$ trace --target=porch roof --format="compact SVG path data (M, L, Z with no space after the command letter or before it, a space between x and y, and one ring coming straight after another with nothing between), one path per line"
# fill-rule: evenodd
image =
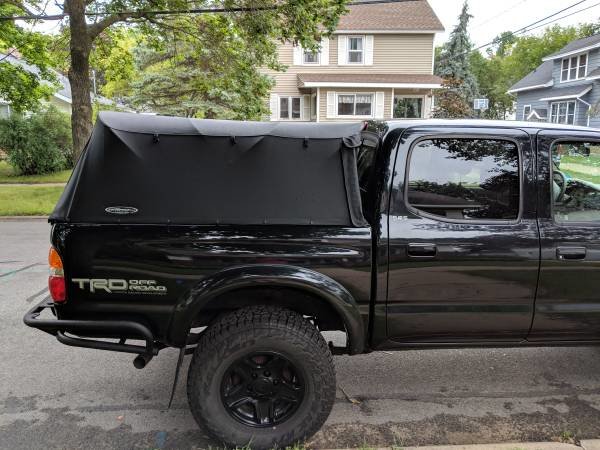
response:
M338 87L367 88L396 88L419 89L436 89L441 87L442 79L438 76L426 74L367 74L363 73L359 74L319 73L303 73L298 75L298 85L300 88L321 87Z
M587 84L583 84L561 88L556 88L550 89L546 91L542 94L543 96L539 101L550 101L568 99L578 99L582 97L592 90L593 86L590 82Z

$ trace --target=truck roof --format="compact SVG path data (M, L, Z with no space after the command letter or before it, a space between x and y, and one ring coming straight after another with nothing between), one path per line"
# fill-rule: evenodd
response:
M535 130L551 130L587 132L600 132L600 129L579 126L559 124L544 122L511 121L497 120L461 119L405 119L401 120L392 120L387 122L390 131L394 129L404 129L425 126L452 127L503 128Z

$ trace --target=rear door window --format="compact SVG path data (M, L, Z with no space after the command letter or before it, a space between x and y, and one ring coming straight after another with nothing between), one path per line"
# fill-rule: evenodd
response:
M450 220L465 221L511 221L519 218L520 198L520 188L519 151L517 145L511 141L490 139L460 138L440 138L419 141L411 150L408 163L406 199L408 205L419 214Z
M576 222L595 222L600 223L600 143L580 141L565 141L554 143L551 148L552 162L552 184L551 191L553 210L554 221L563 223Z

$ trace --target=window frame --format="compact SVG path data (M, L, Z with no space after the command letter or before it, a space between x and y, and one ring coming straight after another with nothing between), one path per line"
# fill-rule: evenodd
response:
M483 134L479 135L465 134L439 134L422 136L412 142L405 161L402 199L408 212L416 216L443 223L481 225L517 225L521 223L523 215L524 194L523 150L521 144L518 140L511 137ZM483 140L492 140L508 142L513 144L517 147L518 163L519 189L519 207L516 219L484 219L480 220L462 219L455 219L443 217L431 214L414 207L409 201L408 197L410 176L410 166L414 149L422 142L435 139L460 139Z
M303 107L303 96L294 96L296 95L288 96L281 96L281 94L278 98L278 121L302 121ZM300 118L292 118L292 104L294 98L298 98L300 101ZM287 99L288 103L288 118L281 118L281 99Z
M365 65L365 57L366 35L348 35L344 38L346 38L346 53L345 57L347 65ZM362 43L362 50L350 50L350 40L354 38L360 38ZM362 56L361 57L361 62L350 62L350 52L360 52Z
M600 139L575 137L573 138L566 138L562 137L552 141L548 149L547 155L550 159L549 164L550 169L549 180L549 193L550 219L554 225L562 227L587 227L600 228L600 220L596 222L558 221L555 215L555 202L554 202L552 186L554 170L554 165L552 159L552 151L555 145L562 143L571 143L575 142L590 143L597 143L600 147Z
M583 53L577 54L566 57L561 60L560 73L560 83L566 83L585 79L587 77L589 65L589 52L585 52ZM581 66L581 58L585 55L586 59L584 75L580 77L579 74ZM576 68L576 74L575 78L571 78L571 71ZM573 68L572 63L572 59L576 59L576 64ZM566 72L568 78L564 79L563 76ZM567 63L567 67L565 70L565 60Z
M426 95L404 94L399 94L392 90L391 107L391 115L392 119L405 120L409 120L420 119L425 118L425 111ZM412 118L394 117L395 109L395 97L406 98L417 98L422 100L421 111L421 117Z
M577 105L578 107L578 102L575 98L575 100L565 100L555 101L550 103L550 109L548 118L548 122L553 124L570 125L575 125L578 110ZM567 104L567 110L565 118L565 122L558 121L560 117L560 104ZM568 121L569 114L568 112L569 104L573 103L574 105L573 120L573 124L569 124ZM557 104L557 115L556 113L557 120L555 123L552 119L553 117L553 106Z
M523 121L528 121L529 114L530 116L531 114L533 109L531 104L529 104L523 106ZM529 108L529 112L527 115L525 112L527 108Z
M335 117L342 118L348 118L369 119L373 118L375 114L375 101L376 103L375 93L371 93L367 92L363 93L359 92L335 92L335 99L336 113ZM367 95L371 97L371 115L356 115L356 95ZM354 96L354 102L353 115L340 115L338 107L339 103L339 95L344 96Z
M301 47L302 54L301 57L301 65L312 66L316 66L321 65L321 51L316 51L312 52L308 50L303 47ZM311 54L315 54L316 56L316 62L307 62L305 59L306 53Z

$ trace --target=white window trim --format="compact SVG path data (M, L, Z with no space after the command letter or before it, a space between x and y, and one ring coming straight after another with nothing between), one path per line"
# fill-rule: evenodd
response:
M425 114L426 95L407 94L398 93L397 96L404 98L421 98L422 100L421 117L418 118L424 118ZM397 119L398 120L413 120L416 118L410 119L412 118L398 118L394 117L394 101L396 94L393 88L391 99L391 112L390 116L393 120Z
M277 121L303 121L303 115L304 99L302 95L282 96L281 94L278 98L278 110L277 112L278 116ZM300 118L291 118L292 112L292 98L300 98ZM286 98L288 99L288 118L281 118L281 99Z
M364 66L366 57L366 35L346 35L346 53L345 57L346 65L355 66ZM362 38L362 51L361 49L362 57L362 62L351 62L349 57L351 51L358 52L357 50L350 50L350 46L349 43L351 38Z
M529 116L533 110L531 104L529 104L523 106L523 120L525 121L529 120ZM525 111L528 107L529 109L529 114L526 114Z
M370 119L375 116L376 100L376 93L372 92L335 92L335 117L340 118L365 119ZM338 108L339 102L338 97L341 95L351 95L355 96L360 95L367 95L371 96L372 100L371 105L371 115L340 115L338 112ZM356 108L356 97L354 102L354 111Z
M559 116L560 104L564 103L568 104L569 103L574 103L574 120L573 125L576 125L576 122L578 110L578 102L575 100L568 100L566 101L558 101L550 103L550 107L548 115L548 122L552 123L569 125L568 122L568 108L567 110L567 114L565 118L565 122L552 122L552 108L554 104L558 105L557 113L557 117Z
M589 66L589 53L580 53L566 57L561 59L560 66L560 83L566 83L570 82L583 80L587 77ZM586 56L586 61L585 72L583 76L579 77L580 58L583 56ZM570 78L571 70L572 70L571 63L571 58L577 58L577 63L576 78ZM567 79L564 81L562 76L564 71L563 66L565 60L567 60L569 65L567 71Z

